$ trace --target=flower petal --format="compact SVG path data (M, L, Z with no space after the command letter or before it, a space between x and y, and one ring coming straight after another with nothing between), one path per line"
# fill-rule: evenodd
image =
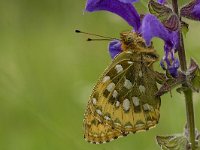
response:
M199 3L195 5L193 11L192 12L195 17L196 19L197 17L199 21L200 19L200 1Z
M186 18L198 21L200 21L200 0L193 0L193 1L189 3L182 8L181 7L180 13L181 11L181 16L186 17Z
M168 67L168 70L170 74L174 77L177 77L178 75L178 69L180 65L178 59L176 58L173 62L171 66Z
M166 60L163 59L165 58L163 58L160 63L161 66L163 70L167 70L171 75L173 77L177 77L178 75L178 69L180 65L179 60L176 58L172 61L170 65L169 66Z
M142 22L141 31L143 37L148 45L150 45L151 39L154 37L158 37L164 40L165 43L164 48L165 55L163 58L163 62L161 63L161 67L163 67L163 69L167 69L172 76L175 77L178 75L179 62L178 59L175 58L174 54L177 47L178 41L178 32L175 31L171 32L164 27L164 25L154 16L149 14L145 16ZM165 62L167 66L166 68L163 63L164 62Z
M177 58L176 59L174 54L175 52L174 48L171 47L166 44L165 44L164 48L165 52L165 56L164 56L162 61L161 66L164 70L168 70L168 71L173 77L177 77L178 73L178 69L180 65L179 62L179 60ZM164 62L166 63L167 67L165 67Z
M152 38L154 37L158 37L162 39L169 45L173 47L176 46L178 37L177 32L172 32L168 31L158 19L154 16L150 14L147 14L144 18L142 22L141 30L143 38L146 40L146 43L149 47Z
M110 55L112 59L121 52L122 52L121 46L121 42L118 40L114 40L110 42L109 45L109 49Z
M165 0L157 0L158 3L163 4L167 1Z
M135 31L138 31L140 27L140 17L139 15L132 4L129 2L133 2L135 0L88 0L86 4L86 10L90 12L104 10L114 13L120 16L125 20L129 23L128 24L134 27Z
M118 0L124 3L130 3L137 2L139 0Z

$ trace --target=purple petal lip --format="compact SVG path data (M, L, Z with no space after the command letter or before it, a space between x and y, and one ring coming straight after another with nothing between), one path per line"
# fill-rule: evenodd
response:
M173 46L175 46L177 43L177 32L171 32L167 30L164 26L154 15L148 14L143 18L141 29L142 35L145 40L146 40L146 43L149 47L152 38L155 37L156 37L160 38L164 40L166 44Z
M91 12L97 11L101 11L103 10L111 12L120 16L125 20L127 21L129 25L133 27L135 31L141 33L146 42L147 46L149 46L153 37L157 37L162 39L165 43L164 47L165 55L162 61L161 67L162 66L164 67L163 68L167 69L172 76L176 77L178 73L179 63L178 58L177 60L174 56L175 50L177 46L178 42L178 33L175 31L171 32L166 28L164 26L156 17L150 14L145 15L143 19L141 24L140 16L139 15L132 4L134 2L139 1L137 0L88 0L86 4L86 11ZM112 59L115 58L118 54L122 52L122 48L121 47L122 45L120 40L114 40L109 43L109 52ZM199 6L195 6L192 12L196 14L196 15L200 15L200 11ZM159 3L163 4L167 1L165 0L157 0ZM164 62L166 63L167 67L164 66Z
M157 0L158 3L163 4L167 1L165 0Z
M175 59L172 64L171 66L168 66L168 70L170 74L174 77L177 77L178 75L178 69L180 65L178 59Z
M105 10L111 12L120 16L125 20L127 21L130 26L134 27L135 31L137 32L139 30L140 26L140 17L139 15L132 4L129 2L134 2L137 0L88 0L86 4L86 11L92 12L94 11L98 11Z
M109 45L109 52L112 59L117 55L122 52L121 46L121 42L118 40L114 40L110 42Z
M164 26L156 17L150 14L147 14L143 19L142 23L141 30L142 35L146 42L147 46L149 46L152 38L155 37L161 38L165 42L164 49L165 55L161 64L161 65L163 68L168 70L170 74L174 77L176 77L178 73L179 63L178 59L176 59L174 55L178 42L178 32L174 31L172 32L168 30ZM165 61L167 66L167 68L163 65L163 61Z
M191 2L185 6L181 9L181 15L187 18L194 20L200 21L200 0L195 0Z

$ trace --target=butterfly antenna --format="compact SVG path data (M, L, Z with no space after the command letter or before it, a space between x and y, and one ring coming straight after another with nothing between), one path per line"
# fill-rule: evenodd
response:
M107 36L104 36L96 34L85 32L79 30L75 30L76 33L79 33L93 36L100 37L99 39L94 38L96 39L88 38L87 41L99 41L106 40L110 41L111 40L116 40L114 39L118 40L119 40L119 39Z
M110 41L114 39L101 38L88 38L87 41Z

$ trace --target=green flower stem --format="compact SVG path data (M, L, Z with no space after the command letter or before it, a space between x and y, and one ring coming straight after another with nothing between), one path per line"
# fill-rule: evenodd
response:
M187 129L189 130L189 134L191 146L192 150L195 150L195 128L194 113L193 104L192 91L188 86L187 84L185 84L181 85L187 89L187 90L184 91L186 107L187 125ZM181 69L184 72L188 71L187 70L187 65L185 51L183 37L181 30L179 32L179 40L178 53ZM181 22L181 17L180 17L178 8L178 4L177 0L172 0L172 4L174 12L179 16Z
M193 101L192 94L192 90L188 88L188 90L184 91L184 93L186 101L185 100L186 104L186 108L187 120L187 127L189 131L189 134L191 145L192 150L195 150L195 125L194 116Z

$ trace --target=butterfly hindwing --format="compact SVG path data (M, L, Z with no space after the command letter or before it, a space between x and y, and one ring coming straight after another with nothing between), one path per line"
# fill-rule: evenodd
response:
M152 73L152 66L148 66L148 64L143 61L139 54L134 54L128 51L125 51L118 55L113 61L111 65L107 68L95 87L88 103L87 109L85 115L84 123L85 135L86 140L90 141L94 143L100 143L107 142L120 136L124 136L132 132L134 133L138 131L147 130L151 127L155 126L159 119L160 98L155 96L156 91L157 93L157 88L154 75Z
M121 132L118 130L114 129L109 125L104 122L103 122L95 117L91 112L89 109L87 112L89 114L84 114L87 116L84 121L84 128L85 130L84 137L87 141L95 144L99 144L108 142L121 136Z

